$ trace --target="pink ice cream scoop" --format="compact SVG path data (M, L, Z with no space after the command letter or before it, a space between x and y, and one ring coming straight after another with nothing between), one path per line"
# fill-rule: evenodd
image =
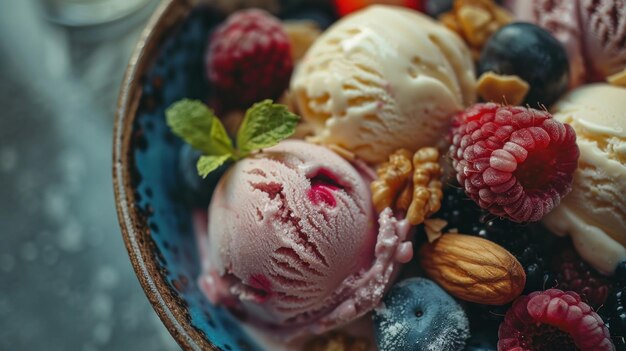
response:
M504 3L515 15L519 20L532 22L548 30L565 45L570 61L570 79L573 87L588 81L596 81L603 80L608 76L621 71L626 67L626 1L622 0L508 0Z
M606 77L619 72L626 68L626 1L622 0L607 0L603 1L583 0L579 0L580 6L580 14L583 36L583 54L587 60L591 80L602 80Z
M200 278L200 286L213 303L225 304L245 314L248 319L268 327L277 327L291 336L303 333L320 333L361 316L376 306L394 277L397 267L412 258L412 245L408 239L408 224L393 218L390 210L383 212L377 222L367 179L348 162L328 149L301 141L284 141L278 145L235 164L219 182L209 209L208 235L204 273Z

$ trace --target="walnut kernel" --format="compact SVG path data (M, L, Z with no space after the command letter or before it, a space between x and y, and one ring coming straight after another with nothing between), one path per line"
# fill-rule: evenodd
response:
M512 105L518 105L523 102L529 90L529 84L516 75L499 75L490 71L482 74L477 82L476 87L478 95L485 101L492 101L498 103L504 103Z
M477 59L483 46L491 36L495 32L501 27L513 21L513 16L497 4L492 0L456 0L452 10L441 15L440 19L442 23L462 37L467 43L472 51L474 59Z
M426 147L418 150L412 157L408 150L399 149L389 157L389 161L380 165L377 170L378 179L372 182L371 187L373 203L379 213L387 207L406 213L407 220L413 225L418 225L440 208L442 195L442 167L438 164L439 154L436 148Z

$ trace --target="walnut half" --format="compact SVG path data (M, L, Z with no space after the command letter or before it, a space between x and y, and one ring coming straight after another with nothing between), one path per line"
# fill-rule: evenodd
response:
M419 149L413 156L407 149L400 149L389 156L389 161L380 165L377 170L378 179L371 183L372 199L376 209L379 213L389 206L396 211L405 212L407 220L414 226L423 223L426 218L438 210L441 206L442 190L442 167L438 164L439 154L437 148L426 147Z
M412 225L416 225L422 223L428 217L440 209L442 197L443 196L441 179L442 175L442 168L438 162L439 154L437 148L427 147L418 150L413 157L413 165L414 169L413 174L413 197L407 213L407 218Z
M491 36L495 32L501 27L513 21L513 16L497 4L492 0L456 0L452 10L440 16L440 21L446 26L461 36L466 42L470 48L474 59L477 60L483 46Z
M377 168L377 172L378 179L372 182L371 187L373 202L378 213L382 212L385 208L390 207L395 208L397 198L401 190L406 187L411 175L412 170L411 153L405 149L399 149L389 156L389 161L382 164Z

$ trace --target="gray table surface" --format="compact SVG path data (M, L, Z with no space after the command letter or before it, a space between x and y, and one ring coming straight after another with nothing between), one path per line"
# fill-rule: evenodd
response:
M117 92L130 53L152 7L118 24L84 30L70 29L50 24L41 15L34 0L0 0L0 350L175 350L179 349L152 309L133 272L119 230L114 204L111 175L112 129Z

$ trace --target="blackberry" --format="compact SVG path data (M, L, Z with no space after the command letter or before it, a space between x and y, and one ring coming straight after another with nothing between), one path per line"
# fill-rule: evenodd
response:
M609 328L610 334L617 351L626 351L626 260L622 260L617 266L612 280L613 288L608 297L606 303L598 312L602 317Z
M605 306L599 309L598 313L599 313L607 325L613 342L617 351L626 351L626 287L621 286L616 288L610 293Z
M524 294L553 287L554 281L549 269L549 261L550 253L556 238L538 223L517 224L506 219L499 218L483 210L470 199L466 195L463 188L450 186L444 190L444 196L441 209L435 216L449 222L443 232L455 230L464 234L476 235L495 242L511 252L520 262L524 268L527 276L527 280Z
M614 286L619 287L626 287L626 260L622 260L617 266L614 273L613 282Z
M498 335L497 336L498 326L496 325L487 327L486 329L484 325L471 325L471 335L466 344L464 351L497 351L497 347Z
M445 188L441 209L433 216L448 221L444 232L456 231L460 233L479 236L492 241L502 246L514 255L524 267L527 278L524 294L553 287L555 286L554 278L550 271L549 262L550 252L553 242L553 235L545 230L540 224L520 224L499 218L481 209L474 201L467 197L463 189L454 185ZM510 304L498 306L484 305L473 303L466 303L465 307L472 327L477 329L488 328L497 330L498 326L503 320Z
M588 303L592 308L597 309L604 304L606 300L612 285L608 277L602 275L583 261L581 257L576 252L570 243L567 243L558 255L554 256L551 267L560 290L573 291L579 294L584 302Z
M484 329L497 331L498 326L503 320L507 310L510 308L510 304L500 305L485 305L474 303L468 303L465 304L465 309L469 319L472 330L482 330ZM497 342L497 335L495 335L495 339Z

